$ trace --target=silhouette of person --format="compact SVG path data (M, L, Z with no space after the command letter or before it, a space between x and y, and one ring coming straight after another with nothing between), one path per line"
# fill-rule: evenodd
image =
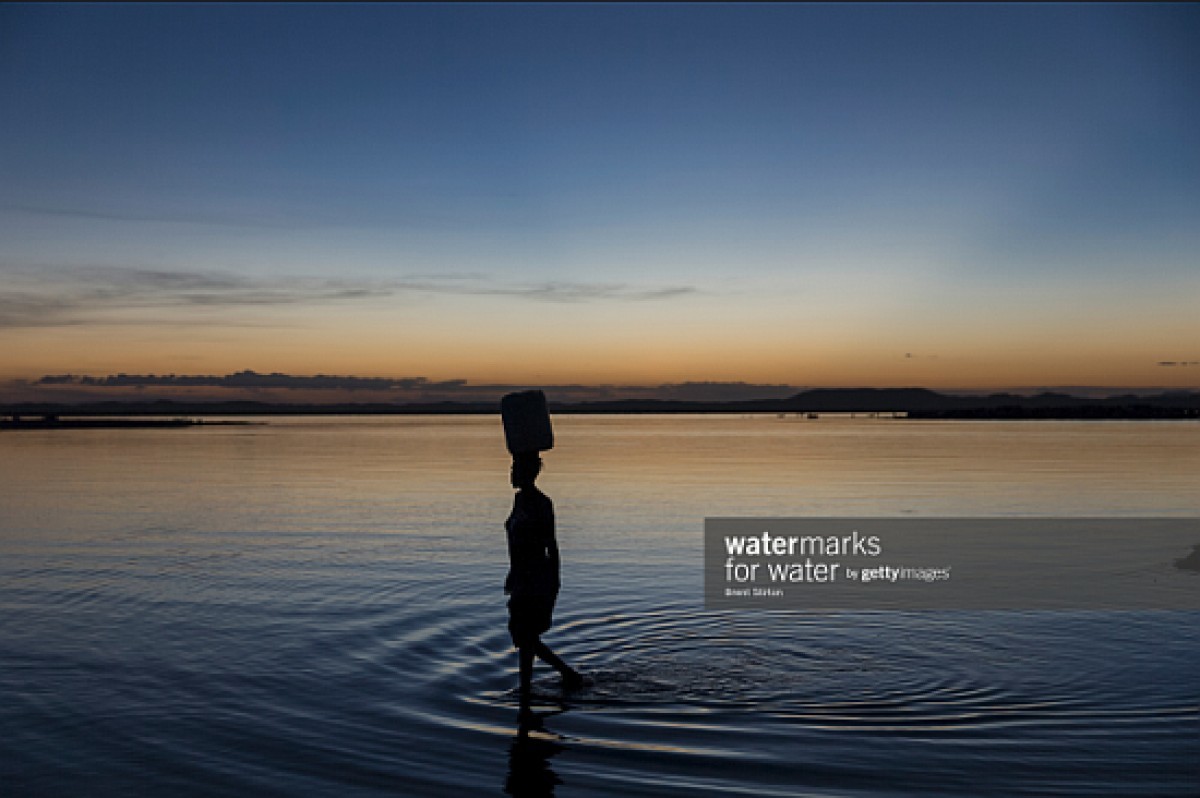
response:
M510 567L504 586L505 593L509 594L509 630L519 658L521 708L528 708L534 659L538 657L561 673L564 689L575 689L583 685L583 677L554 653L539 637L551 627L553 611L560 586L560 558L556 539L553 503L534 483L543 465L538 453L514 454L511 475L511 485L517 489L512 510L505 524L510 562Z

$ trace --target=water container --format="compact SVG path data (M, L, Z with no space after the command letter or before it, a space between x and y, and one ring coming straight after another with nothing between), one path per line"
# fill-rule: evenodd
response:
M540 389L506 394L501 401L501 412L507 447L511 454L529 453L553 449L553 433L545 395Z

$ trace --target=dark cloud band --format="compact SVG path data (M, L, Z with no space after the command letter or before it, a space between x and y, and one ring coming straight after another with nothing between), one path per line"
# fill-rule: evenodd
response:
M65 374L45 375L29 384L35 388L164 390L206 388L254 392L271 390L349 392L383 392L449 400L492 400L507 392L532 387L527 385L470 384L464 379L433 381L423 377L396 378L325 375L293 375L275 372L266 374L246 370L224 375L134 375L122 373L104 376ZM780 398L796 393L797 386L778 384L758 384L742 382L685 382L643 386L615 385L572 385L541 386L555 401L592 401L622 399L650 399L670 401L731 401Z

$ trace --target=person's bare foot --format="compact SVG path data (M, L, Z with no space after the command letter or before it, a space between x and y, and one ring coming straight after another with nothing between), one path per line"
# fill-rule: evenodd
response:
M562 685L564 690L571 691L578 690L584 687L587 682L586 678L581 674L573 669L569 669L562 673Z

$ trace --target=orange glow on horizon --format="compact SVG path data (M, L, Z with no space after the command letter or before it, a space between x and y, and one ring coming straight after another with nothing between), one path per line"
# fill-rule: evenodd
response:
M971 309L949 302L921 311L908 299L890 306L877 299L854 305L827 306L813 300L801 306L788 298L691 297L660 303L538 303L470 297L397 307L375 306L273 310L248 318L154 320L17 328L0 331L5 358L0 367L0 380L34 380L46 374L153 374L224 375L249 369L260 373L466 380L469 384L606 385L652 386L684 382L739 382L806 387L925 387L937 389L998 390L1031 386L1197 387L1200 367L1162 367L1159 361L1195 359L1182 344L1200 338L1186 294L1180 292L1174 301L1128 302L1122 307L1097 302L1074 309L1028 303L1015 310Z

